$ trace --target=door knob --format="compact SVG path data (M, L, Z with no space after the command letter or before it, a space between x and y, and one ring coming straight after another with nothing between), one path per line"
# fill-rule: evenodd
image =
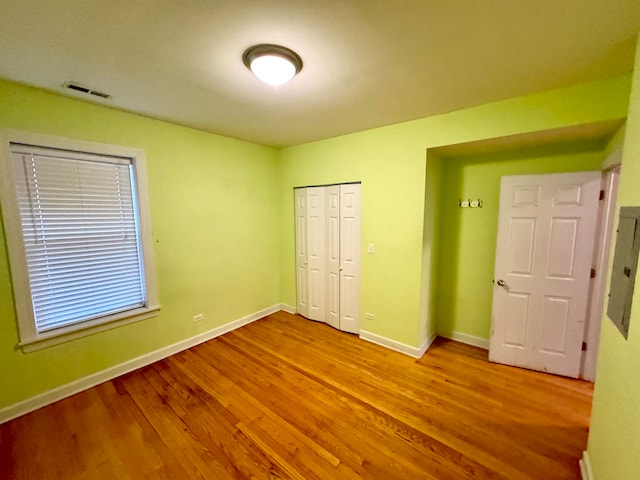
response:
M497 285L504 288L508 288L506 282L504 280L500 279L496 282Z

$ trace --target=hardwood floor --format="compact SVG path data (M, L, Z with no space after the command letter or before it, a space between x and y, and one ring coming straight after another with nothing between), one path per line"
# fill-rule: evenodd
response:
M358 478L381 479L579 479L578 459L586 446L592 391L590 383L488 363L486 351L439 338L422 359L416 360L294 315L279 312L245 327L0 426L0 479L231 479L236 478L349 479Z

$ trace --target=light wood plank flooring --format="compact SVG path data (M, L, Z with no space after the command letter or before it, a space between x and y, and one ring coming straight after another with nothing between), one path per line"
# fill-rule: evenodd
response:
M486 351L439 338L424 357L418 361L297 316L279 312L238 330L0 426L0 479L233 479L237 478L348 479L360 478L379 479L579 479L578 459L586 446L592 391L589 383L488 363Z

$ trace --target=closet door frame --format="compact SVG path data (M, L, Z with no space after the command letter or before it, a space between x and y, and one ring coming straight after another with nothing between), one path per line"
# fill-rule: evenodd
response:
M298 313L311 320L322 321L340 330L358 334L360 330L360 231L361 183L337 184L295 188L296 256L296 286L297 294L296 305Z

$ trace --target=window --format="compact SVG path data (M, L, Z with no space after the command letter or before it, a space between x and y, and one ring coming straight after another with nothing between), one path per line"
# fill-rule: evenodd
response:
M27 350L46 346L117 325L146 318L158 310L154 285L149 222L146 204L146 187L143 151L105 145L82 143L60 138L8 132L2 144L8 151L4 159L2 200L21 344Z

